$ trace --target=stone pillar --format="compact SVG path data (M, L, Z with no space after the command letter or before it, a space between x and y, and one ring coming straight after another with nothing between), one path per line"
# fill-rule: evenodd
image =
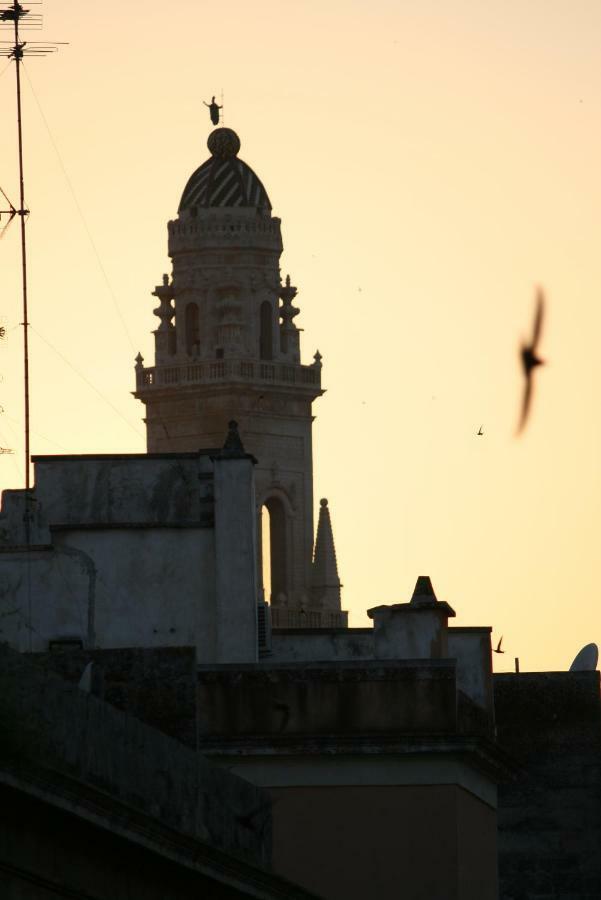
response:
M214 459L214 479L216 602L216 663L253 663L258 661L257 606L258 596L254 476L253 467L256 461L250 454L245 453L239 437L236 422L230 422L230 428L224 449Z

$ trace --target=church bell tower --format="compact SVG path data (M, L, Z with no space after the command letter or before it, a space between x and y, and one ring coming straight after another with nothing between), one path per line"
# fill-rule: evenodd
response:
M313 553L312 402L321 395L321 356L316 352L310 365L301 364L299 331L294 321L300 310L293 305L297 292L288 277L281 283L279 263L282 247L280 220L272 215L268 194L253 170L238 157L241 142L235 132L222 126L211 133L207 142L211 156L191 176L183 192L176 219L167 223L172 272L153 292L158 301L154 366L146 367L140 354L136 361L136 397L146 405L147 449L150 453L190 451L220 446L230 420L237 421L245 448L258 459L255 471L259 554L262 523L269 521L270 599L273 627L345 627L348 615L341 610L339 581L327 502L323 500L314 558Z

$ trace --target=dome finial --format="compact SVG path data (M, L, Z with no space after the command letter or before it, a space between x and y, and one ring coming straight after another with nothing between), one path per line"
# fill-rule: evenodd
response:
M209 136L207 142L207 146L213 157L224 159L231 158L237 156L241 146L239 137L231 128L222 127L214 130Z

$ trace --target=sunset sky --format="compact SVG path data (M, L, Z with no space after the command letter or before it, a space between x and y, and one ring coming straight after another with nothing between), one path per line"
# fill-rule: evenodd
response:
M495 641L503 634L506 655L494 657L496 671L512 670L516 655L523 670L565 670L584 643L601 641L601 351L601 3L597 0L264 0L206 4L193 0L130 0L128 4L44 0L44 30L26 37L69 42L55 56L26 60L23 92L30 276L32 453L141 452L146 448L141 404L132 398L134 356L153 359L153 288L170 269L166 230L190 173L208 156L206 139L212 127L202 101L225 92L225 123L241 136L241 156L262 179L283 228L282 270L298 287L304 363L320 349L326 393L314 406L315 503L329 497L345 606L353 626L365 625L367 607L409 600L417 575L430 574L439 598L455 607L458 625L493 625ZM23 485L22 328L18 224L13 223L0 244L0 314L9 337L0 347L0 443L16 452L0 456L0 488ZM535 287L545 288L547 307L532 414L523 436L515 438L522 386L517 349L532 327ZM0 58L0 186L17 206L18 192L13 65Z

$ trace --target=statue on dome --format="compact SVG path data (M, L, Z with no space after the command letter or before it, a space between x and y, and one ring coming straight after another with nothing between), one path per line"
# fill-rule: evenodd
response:
M215 100L215 96L213 96L210 104L207 104L206 101L203 101L204 105L208 107L212 124L217 125L219 124L219 112L223 107L218 105Z

